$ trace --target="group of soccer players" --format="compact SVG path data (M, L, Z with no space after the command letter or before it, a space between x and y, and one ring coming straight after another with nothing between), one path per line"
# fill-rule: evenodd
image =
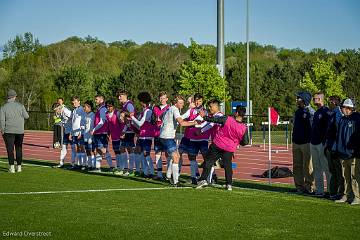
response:
M244 109L238 107L234 117L224 116L219 109L219 100L208 100L209 114L204 107L204 97L200 94L196 94L187 100L188 109L183 115L179 114L185 103L185 99L179 95L175 95L169 105L167 93L163 91L158 94L158 104L152 104L151 95L147 92L140 92L137 97L142 107L141 111L137 111L132 100L128 99L128 91L120 90L117 94L117 98L121 107L116 109L114 100L107 100L101 95L95 96L96 110L91 101L86 101L81 105L79 97L72 97L73 110L71 112L63 103L61 97L53 109L60 120L63 129L59 167L63 167L68 145L72 146L71 168L100 172L101 162L106 159L110 169L115 175L132 176L141 176L148 178L167 179L175 186L179 186L179 177L181 170L183 153L187 154L190 161L191 176L192 184L198 184L199 188L205 186L214 181L214 167L216 161L222 160L225 170L227 189L231 191L231 180L232 176L231 161L237 146L246 144L246 127L241 121L245 113ZM199 182L198 163L195 159L200 152L205 160L203 165L204 170ZM178 147L176 141L176 132L178 125L185 127L184 135ZM108 144L110 138L112 142L112 149L115 155L116 164L114 167ZM163 152L167 159L166 175L164 176L161 156ZM155 155L155 169L153 160L150 154L153 145ZM209 142L211 138L212 144L209 152Z

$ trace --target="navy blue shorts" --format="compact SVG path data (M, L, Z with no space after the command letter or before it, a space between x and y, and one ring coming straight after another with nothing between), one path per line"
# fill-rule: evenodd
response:
M135 138L135 133L125 133L125 138L123 139L121 139L121 147L135 147L134 136Z
M87 142L84 143L85 149L85 150L90 151L95 151L95 144L91 143L90 144Z
M164 151L164 149L160 141L160 138L159 137L155 137L154 140L154 151L156 152L160 152Z
M73 141L69 140L70 133L65 134L63 136L63 140L62 144L65 145L72 144L72 142Z
M174 139L166 139L160 138L160 141L164 149L168 154L169 156L173 153L177 151L177 147L176 143Z
M97 134L93 135L94 137L94 147L98 149L105 148L109 147L108 146L108 141L107 134Z
M121 141L122 140L115 140L113 141L112 142L112 147L114 151L120 151Z
M140 146L142 152L146 152L146 153L150 154L151 151L152 139L138 139L137 141L137 145Z
M82 135L81 135L80 139L76 136L72 136L72 144L77 145L84 145L84 139Z
M188 153L188 150L189 146L191 143L190 144L190 140L189 138L183 137L180 142L178 149L178 150L180 154L184 153Z
M190 142L188 146L187 144L187 150L188 154L193 155L197 155L200 151L204 157L208 150L208 142L207 140L201 141L191 141L190 139L189 143Z

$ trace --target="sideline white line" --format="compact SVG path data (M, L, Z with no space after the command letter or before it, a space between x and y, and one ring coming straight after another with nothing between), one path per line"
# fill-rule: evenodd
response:
M8 193L4 192L0 192L0 195L31 195L50 194L69 193L80 193L99 192L103 192L122 191L140 191L159 190L167 190L184 189L188 189L193 187L181 187L177 188L171 187L164 187L162 188L137 188L117 189L98 189L78 190L71 190L57 191L53 191L33 192L10 192Z
M22 165L33 166L37 167L52 168L52 166L38 165L36 164L22 163ZM8 162L0 161L0 163L8 164Z

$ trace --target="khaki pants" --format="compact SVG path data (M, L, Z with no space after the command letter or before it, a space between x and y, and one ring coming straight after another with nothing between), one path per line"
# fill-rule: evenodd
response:
M360 159L358 158L351 158L353 159L349 159L343 160L345 159L340 159L342 166L343 175L345 180L345 193L347 200L351 201L354 197L360 199L359 193L360 175Z
M312 192L314 183L313 170L311 157L310 150L310 145L309 143L305 144L294 144L294 142L292 146L293 156L293 171L295 187L299 190L302 191L306 190L310 192Z
M322 144L318 144L316 145L310 144L310 148L312 159L314 176L315 180L315 185L316 193L321 194L325 193L324 192L324 173L325 173L327 184L327 191L329 191L330 187L329 187L331 175L330 174L328 165L328 161L325 155L324 150L324 145Z

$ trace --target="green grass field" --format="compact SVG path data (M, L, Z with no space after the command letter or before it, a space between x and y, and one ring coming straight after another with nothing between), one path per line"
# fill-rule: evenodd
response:
M209 188L198 190L191 188L169 188L168 184L152 180L145 180L138 178L124 178L108 174L88 174L74 171L24 165L22 173L11 174L7 172L6 159L0 159L0 229L1 239L20 239L36 237L11 237L6 234L46 232L49 236L42 239L240 239L355 239L360 236L360 207L334 203L330 201L288 193L289 185L278 185L272 186L251 182L236 182L237 187L231 192L218 188ZM105 190L110 190L99 192L73 192L77 190ZM45 162L31 161L35 164L51 165ZM25 193L29 194L10 195L5 193ZM28 192L48 192L38 194Z

